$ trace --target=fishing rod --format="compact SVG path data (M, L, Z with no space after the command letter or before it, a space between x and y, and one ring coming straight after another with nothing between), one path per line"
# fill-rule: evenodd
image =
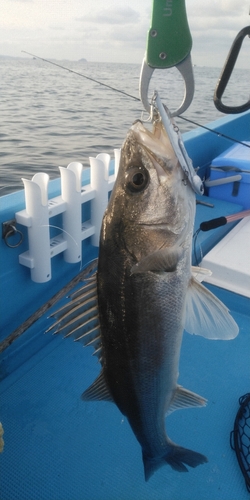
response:
M200 224L200 230L204 231L208 231L227 224L228 223L236 221L244 218L245 217L250 216L250 210L247 210L240 212L227 216L223 216L209 220L210 221L205 221Z
M193 242L194 256L197 267L198 266L203 257L202 252L202 248L200 245L200 258L197 252L197 242L200 231L205 232L220 227L229 223L237 221L245 217L250 216L250 209L227 216L223 216L206 221L201 222L200 227L194 232L193 237ZM213 205L208 203L197 200L197 202L206 206L213 208Z
M29 55L35 58L60 68L96 83L110 89L114 91L122 94L137 101L142 101L137 97L133 95L104 83L97 80L84 74L66 67L55 62L41 57L29 52L22 50L21 52ZM213 133L220 137L227 139L233 142L238 143L246 147L250 148L250 145L229 136L221 132L211 129L208 127L200 124L192 120L178 114L178 118L193 124L204 129Z

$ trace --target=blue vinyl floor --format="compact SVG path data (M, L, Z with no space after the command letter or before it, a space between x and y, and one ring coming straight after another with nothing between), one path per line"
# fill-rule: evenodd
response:
M99 373L99 365L90 348L85 348L69 339L65 340L56 336L42 349L1 382L1 419L4 429L5 448L0 457L0 500L216 500L246 500L249 496L234 452L230 447L229 439L239 405L238 398L249 391L249 364L250 346L249 323L246 313L247 301L238 297L237 302L228 293L219 297L234 308L233 315L241 328L237 339L230 341L210 341L184 333L180 365L180 383L185 387L207 398L209 403L206 407L176 411L166 419L167 433L178 444L205 454L210 462L180 474L167 466L160 468L146 484L144 477L140 448L126 420L111 402L82 402L80 396ZM36 325L43 333L45 325Z

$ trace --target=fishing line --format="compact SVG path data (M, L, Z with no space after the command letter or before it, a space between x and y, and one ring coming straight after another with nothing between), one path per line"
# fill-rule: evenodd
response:
M241 141L231 137L227 135L222 133L200 124L192 120L186 118L182 116L178 116L178 118L180 118L197 126L205 129L206 130L216 134L218 137L222 137L232 141L236 143L238 143L246 147L250 148L250 145L245 143Z
M105 87L122 94L139 102L140 98L121 90L99 81L82 73L76 71L54 62L41 57L23 50L20 52L24 53L55 66L77 75L94 82ZM178 118L179 118L193 124L194 125L202 128L215 134L219 137L225 138L233 142L238 143L246 147L250 148L250 145L231 137L227 135L200 124L192 120L179 115Z
M40 57L26 51L20 51L22 52L32 56L38 59L46 62L53 65L70 72L89 80L94 82L98 84L125 95L126 96L134 99L135 100L140 101L140 99L127 93L126 92L99 81L93 78L76 71L58 64L49 60Z

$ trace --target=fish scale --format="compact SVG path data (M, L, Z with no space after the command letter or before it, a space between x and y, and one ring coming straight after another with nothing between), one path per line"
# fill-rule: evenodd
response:
M178 386L179 361L183 330L186 316L187 296L193 282L191 275L191 251L193 227L195 212L195 194L187 180L183 181L183 173L161 123L156 124L152 134L138 121L129 132L122 149L118 176L102 224L98 270L98 301L101 335L104 355L103 376L104 383L121 412L126 415L133 431L142 448L145 477L146 481L161 465L167 462L175 469L185 471L187 465L194 467L207 461L205 456L174 444L167 436L165 426L165 414L179 408L205 405L205 399ZM217 300L216 305L218 316L225 313L229 336L234 337L239 330L232 319ZM209 326L213 324L213 314L210 315ZM201 294L204 288L199 284Z
M71 295L72 312L67 304L58 315L58 321L54 326L56 330L94 347L102 368L97 378L81 396L85 401L102 400L113 402L127 418L133 432L141 447L146 481L161 465L168 464L174 469L183 472L208 461L204 455L175 444L166 433L165 416L176 410L207 405L204 398L178 385L179 362L183 331L210 339L232 340L238 333L238 328L226 307L193 276L192 272L199 277L206 274L203 269L191 269L191 249L195 210L195 194L187 176L183 176L182 170L160 118L154 122L152 132L138 121L129 130L122 148L118 175L102 223L97 274L91 277L91 285L86 282L79 291ZM94 300L97 293L97 307ZM61 319L62 327L57 329Z

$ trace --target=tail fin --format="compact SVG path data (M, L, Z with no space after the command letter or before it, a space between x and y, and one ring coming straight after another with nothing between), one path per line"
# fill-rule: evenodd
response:
M201 464L208 462L207 458L203 455L199 453L193 451L176 445L172 445L169 449L168 453L164 456L158 458L148 457L143 451L143 459L145 479L146 481L152 476L155 471L163 465L167 463L175 470L182 472L188 472L187 468L184 464L194 468Z
M186 464L191 467L194 468L201 464L209 462L205 456L201 454L185 448L178 446L174 446L169 454L165 457L165 461L175 470L182 472L188 471L187 467L183 464Z

